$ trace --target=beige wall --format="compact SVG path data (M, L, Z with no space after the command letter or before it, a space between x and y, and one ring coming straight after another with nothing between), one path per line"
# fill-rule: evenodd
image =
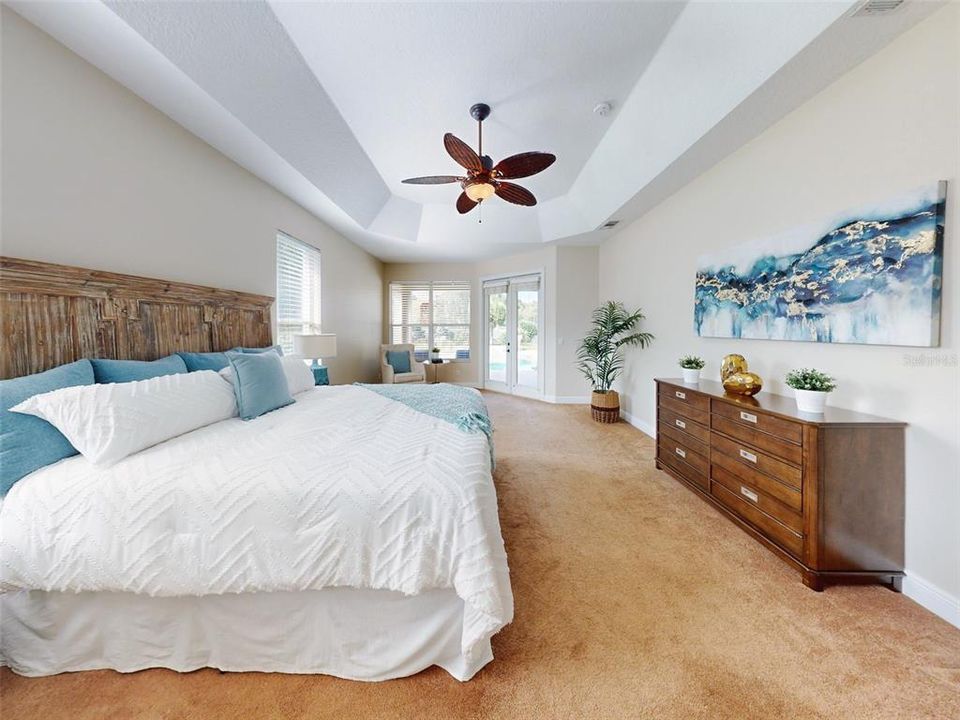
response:
M589 397L592 388L590 384L577 368L576 351L580 340L590 328L592 312L600 302L607 300L607 296L599 297L598 273L598 248L594 246L584 247L558 247L557 288L556 366L558 395L570 397Z
M708 361L706 376L717 380L720 358L730 352L743 353L773 392L785 392L782 380L787 370L798 365L818 367L837 377L841 386L830 400L835 405L904 420L910 424L907 433L907 587L916 597L925 592L929 607L938 601L960 619L960 406L960 372L958 368L960 256L956 244L960 238L960 6L953 5L935 14L644 216L602 244L600 251L600 285L604 292L643 307L657 340L649 350L632 352L623 386L625 408L649 429L654 421L654 376L677 376L676 358L685 353L702 354ZM943 288L942 344L934 349L697 338L693 329L693 281L697 255L767 236L943 179L949 180Z
M376 351L382 330L382 264L298 206L8 9L2 8L2 233L0 251L7 255L275 295L275 231L281 230L322 250L322 298L323 330L339 334L339 357L328 361L334 383L375 379L378 366Z
M589 323L589 316L597 301L597 247L561 247L546 245L521 254L473 263L399 263L385 265L385 287L390 281L465 280L472 283L471 324L471 363L459 362L443 368L443 380L479 386L482 384L483 322L482 281L491 277L538 272L543 272L544 318L543 338L544 348L544 398L551 401L571 401L588 399L589 387L573 366L576 345ZM389 338L389 301L385 290L384 311L384 339Z

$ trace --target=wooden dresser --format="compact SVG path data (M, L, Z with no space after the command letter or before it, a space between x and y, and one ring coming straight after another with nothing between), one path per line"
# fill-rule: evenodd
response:
M804 584L818 592L826 582L888 581L899 592L903 574L904 544L904 423L831 407L821 416L797 412L795 399L763 392L752 398L727 395L719 382L704 381L690 386L677 379L657 379L657 465L701 495L784 560L801 571Z

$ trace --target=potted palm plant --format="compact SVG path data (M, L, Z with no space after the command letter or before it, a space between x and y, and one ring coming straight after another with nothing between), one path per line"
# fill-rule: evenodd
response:
M823 414L828 394L837 387L832 377L816 369L802 368L788 372L785 381L788 386L794 389L796 397L797 407L800 412Z
M598 422L611 423L619 420L620 403L618 393L610 388L621 372L624 366L624 348L634 346L645 347L655 338L649 333L636 331L637 325L645 318L640 309L629 313L622 302L608 301L592 312L592 330L582 339L577 352L579 370L590 382L593 389L591 401L592 418Z

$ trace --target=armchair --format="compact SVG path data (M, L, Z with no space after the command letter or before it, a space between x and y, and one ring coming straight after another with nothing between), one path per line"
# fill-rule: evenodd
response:
M381 366L381 380L384 384L407 383L425 383L425 369L422 363L415 359L414 344L383 344L381 348L380 362ZM409 359L409 371L397 373L394 367L387 362L387 352L395 353L404 352L408 353Z

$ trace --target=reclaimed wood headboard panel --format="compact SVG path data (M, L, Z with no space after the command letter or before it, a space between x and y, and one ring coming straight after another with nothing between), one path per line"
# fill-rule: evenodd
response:
M40 372L58 365L87 357L151 360L179 351L220 351L239 346L265 346L272 342L271 313L272 297L0 256L0 379Z

